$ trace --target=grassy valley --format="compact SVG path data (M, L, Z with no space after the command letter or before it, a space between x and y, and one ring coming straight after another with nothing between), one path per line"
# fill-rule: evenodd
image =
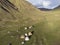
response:
M60 8L55 9L50 11L43 11L38 9L29 3L24 0L9 0L10 3L9 4L7 0L4 0L6 1L2 0L0 3L0 45L8 45L8 43L12 43L12 45L21 45L23 44L21 44L22 40L21 38L20 40L20 36L27 32L32 31L34 31L34 33L30 40L24 44L25 45L60 45L60 35L59 37L60 31ZM34 27L30 29L25 30L24 27L29 27L30 26L33 25ZM18 29L18 33L17 31ZM7 4L6 2L7 1Z

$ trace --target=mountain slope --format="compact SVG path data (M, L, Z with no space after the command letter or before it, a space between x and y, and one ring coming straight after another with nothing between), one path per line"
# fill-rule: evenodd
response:
M33 6L27 3L25 3L25 1L18 0L18 1L12 0L12 3L14 3L13 5L11 5L7 3L5 4L3 3L4 0L2 1L1 5L2 7L6 8L5 10L0 7L1 11L0 11L1 17L0 17L2 21L1 22L5 23L6 21L13 21L13 22L16 22L16 21L20 23L22 21L24 20L25 21L25 20L30 20L32 24L34 20L35 21L36 20L36 23L39 20L43 17L43 15L39 14L40 12L38 11L38 9L35 9L34 7L32 7ZM15 2L18 2L18 3L15 3ZM30 23L27 21L27 23ZM15 1L15 2L13 2L13 1ZM21 2L20 4L19 2ZM40 16L42 17L40 18ZM23 23L25 23L24 21ZM15 4L17 4L15 5ZM15 9L15 8L17 8ZM29 11L29 10L31 10ZM11 0L10 0L11 1ZM3 4L2 3L3 3ZM6 6L7 5L7 6ZM14 5L14 6L13 5ZM35 14L34 14L35 13ZM29 16L28 15L29 15ZM31 20L30 19L31 19Z
M21 45L21 41L22 41L19 36L22 36L20 35L30 31L34 31L34 34L29 42L26 42L25 45L60 45L60 35L59 37L60 31L60 8L58 9L57 9L50 11L42 11L36 8L37 7L32 7L34 6L24 0L4 0L6 1L2 0L1 0L0 5L0 45L9 45L7 44L12 43L12 45ZM31 26L31 25L35 26L30 30L31 29L24 30L25 25L27 27Z

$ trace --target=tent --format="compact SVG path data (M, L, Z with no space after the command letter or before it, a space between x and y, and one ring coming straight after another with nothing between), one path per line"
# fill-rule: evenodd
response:
M27 1L38 8L44 8L49 9L53 9L59 6L60 4L60 0L25 0Z

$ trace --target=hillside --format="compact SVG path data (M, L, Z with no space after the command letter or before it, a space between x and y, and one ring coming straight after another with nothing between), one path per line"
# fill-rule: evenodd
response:
M7 44L11 42L12 44L13 45L21 45L21 41L22 41L19 37L20 35L33 30L34 32L34 34L29 42L26 42L25 45L60 45L60 35L59 37L60 31L60 8L50 11L42 11L38 9L29 3L24 0L1 0L0 3L0 45L9 45ZM32 24L34 26L31 30L27 29L29 30L24 30L25 25L26 27L31 26ZM10 31L10 33L9 34L6 32ZM14 36L12 39L11 36ZM17 31L18 29L18 33Z
M27 24L28 23L31 22L31 25L32 23L34 24L36 22L37 23L39 20L42 19L43 15L39 14L40 13L39 10L34 8L34 7L32 7L33 6L27 3L25 3L26 1L17 0L17 1L13 2L14 0L11 0L13 4L14 3L14 6L12 5L10 6L10 4L6 3L7 4L7 6L3 2L1 3L2 7L6 8L5 10L4 9L0 8L1 9L0 14L1 14L0 20L1 20L0 23L2 25L4 26L5 25L5 28L6 26L12 26L12 23L17 23L13 25L18 26L18 23L20 25L20 23ZM8 22L9 23L9 22L12 22L9 24L8 25L4 24L3 24ZM21 2L21 3L17 3L17 2ZM15 9L15 8L18 8L18 9ZM11 6L13 6L12 8ZM40 16L42 17L40 18ZM14 7L14 6L16 6ZM8 9L6 10L6 9ZM30 15L28 16L28 15ZM3 4L2 3L3 3ZM35 11L36 10L36 11ZM35 14L34 13L35 13ZM3 23L2 23L3 22Z

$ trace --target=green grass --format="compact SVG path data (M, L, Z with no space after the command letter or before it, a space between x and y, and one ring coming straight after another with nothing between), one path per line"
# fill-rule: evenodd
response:
M25 45L38 45L36 44L41 45L39 44L46 45L53 45L58 42L60 38L59 33L59 29L57 29L57 30L53 28L54 29L50 29L50 26L48 30L48 28L45 29L45 27L44 27L46 23L44 22L40 22L42 23L39 23L35 25L34 26L31 30L27 29L29 30L24 30L24 27L22 27L16 30L8 30L0 31L1 36L0 34L1 37L0 38L0 43L1 41L0 45L5 45L3 44L7 45L10 41L13 45L19 45L20 44L21 45L22 39L19 38L19 36L25 33L33 30L34 32L33 36L32 37L29 42L26 42ZM10 31L12 33L9 34L6 32ZM19 30L19 32L15 32L18 30ZM48 31L45 30L47 29ZM15 37L10 37L13 36ZM46 27L48 27L47 25ZM53 30L54 30L54 31L53 32ZM54 42L55 42L55 43L54 44Z
M9 45L7 44L11 42L12 44L13 45L21 45L21 42L24 40L20 39L19 35L20 36L25 33L30 31L34 31L34 33L29 42L26 42L25 45L60 45L60 35L59 37L60 33L60 8L49 11L42 11L35 8L35 7L24 0L10 0L18 9L18 11L15 10L10 7L11 6L5 7L6 6L2 4L0 4L0 6L2 5L3 6L11 13L9 13L5 11L0 7L0 40L0 45ZM31 29L25 30L24 29L25 25L27 27L31 26L31 25L35 26L30 30ZM7 32L9 31L12 32L8 34ZM16 31L19 30L19 32ZM13 36L15 37L10 37Z

